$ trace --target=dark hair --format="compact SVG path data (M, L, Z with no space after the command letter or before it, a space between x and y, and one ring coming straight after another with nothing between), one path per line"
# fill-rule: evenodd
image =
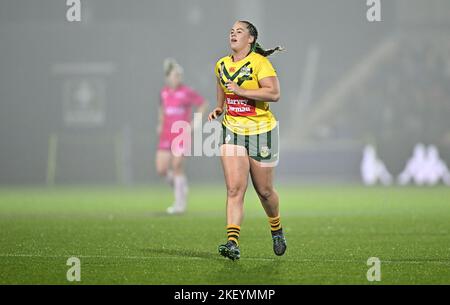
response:
M261 55L265 57L269 56L275 52L278 51L283 51L284 49L280 46L274 47L276 48L267 49L263 49L259 43L257 43L258 33L257 29L256 28L253 24L248 21L240 20L239 22L245 23L246 24L250 34L254 39L253 43L251 45L251 51L252 51Z

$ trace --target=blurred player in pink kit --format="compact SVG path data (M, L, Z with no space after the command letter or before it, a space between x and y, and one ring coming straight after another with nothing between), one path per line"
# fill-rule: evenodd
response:
M160 104L158 125L157 130L159 137L159 142L156 155L156 168L159 175L165 178L168 183L173 187L175 200L172 206L167 209L168 214L177 214L185 212L187 205L187 201L188 185L183 166L183 161L184 155L190 146L185 144L184 140L178 145L172 145L172 142L182 131L176 131L172 134L172 125L176 122L183 121L191 124L192 130L192 108L195 107L195 111L203 114L206 110L208 105L205 99L192 89L182 83L183 69L174 59L166 59L164 63L164 69L166 80L166 84L162 89L160 93Z

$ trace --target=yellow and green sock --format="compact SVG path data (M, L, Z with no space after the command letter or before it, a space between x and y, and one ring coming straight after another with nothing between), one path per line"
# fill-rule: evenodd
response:
M282 228L280 220L280 216L276 216L278 217L270 217L268 218L271 229L272 234L280 233L282 232Z
M240 227L239 225L227 225L226 230L227 228L227 233L228 241L232 241L236 243L236 245L239 245Z

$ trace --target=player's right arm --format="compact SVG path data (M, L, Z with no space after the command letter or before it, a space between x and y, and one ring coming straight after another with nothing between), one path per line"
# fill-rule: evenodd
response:
M216 84L216 89L217 103L216 108L214 108L212 112L208 115L208 121L211 121L215 119L223 113L224 104L225 100L225 94L221 86L219 79L217 79Z

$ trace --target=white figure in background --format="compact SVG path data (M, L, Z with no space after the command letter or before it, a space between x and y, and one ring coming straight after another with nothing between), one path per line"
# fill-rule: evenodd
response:
M426 160L422 175L425 179L425 183L429 185L434 185L438 183L441 179L446 185L450 185L450 173L448 168L446 164L440 157L438 149L434 145L430 145L427 150Z
M363 152L363 156L360 168L362 178L365 185L375 185L378 181L385 185L390 185L392 182L392 176L387 170L384 164L377 156L375 148L371 145L366 145Z
M398 183L401 185L405 185L409 183L413 180L417 185L423 185L425 182L424 168L426 165L426 156L425 147L421 142L415 145L412 157L408 160L405 168L402 172L398 177Z

